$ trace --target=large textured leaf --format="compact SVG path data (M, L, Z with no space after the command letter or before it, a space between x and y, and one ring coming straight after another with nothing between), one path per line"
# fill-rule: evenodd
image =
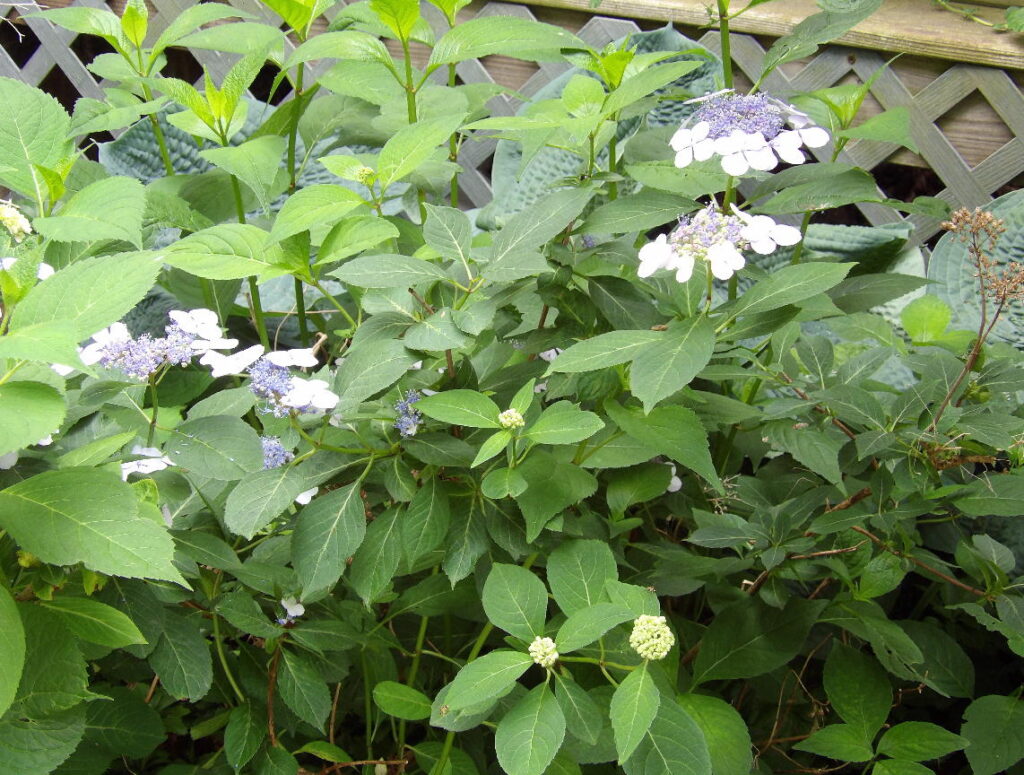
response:
M51 386L34 382L12 382L0 386L0 455L16 451L33 444L59 428L64 419L66 407L63 397Z
M558 462L550 456L535 450L519 468L529 485L528 489L514 498L522 511L526 526L526 540L531 543L538 537L550 519L568 507L577 504L594 493L597 488L597 481L589 472L569 463Z
M94 182L72 196L62 208L54 215L34 219L33 225L42 235L57 242L88 242L108 239L125 241L141 249L141 231L145 200L143 187L136 179L125 177L111 177Z
M554 597L560 609L568 615L607 600L604 590L608 581L617 579L617 564L610 548L606 543L592 539L578 539L562 543L552 552L547 562L547 577Z
M153 286L160 267L159 263L146 253L123 253L116 255L83 259L59 271L45 282L35 286L19 304L12 323L12 330L18 330L35 324L56 321L70 321L75 328L80 341L121 318L139 302Z
M0 491L0 524L27 550L46 562L58 565L73 565L79 562L96 571L113 575L182 581L172 564L173 542L165 527L139 514L138 503L132 489L115 474L95 469L68 469L43 473Z
M209 645L200 630L200 623L198 615L186 615L168 612L164 618L162 635L150 657L150 664L160 677L165 690L173 696L195 702L201 699L209 692L213 678L212 661Z
M233 175L252 190L261 206L266 211L269 207L272 196L280 192L278 173L280 172L287 139L279 136L261 136L238 145L201 151L200 156L216 166Z
M146 643L145 638L128 616L113 607L88 598L61 596L42 603L43 607L55 612L68 629L83 640L114 648Z
M782 612L768 606L757 599L737 601L720 611L704 634L701 648L694 666L693 686L714 679L755 677L788 662L798 651L827 601L811 601L793 597Z
M310 658L296 651L285 649L280 664L279 677L279 690L284 701L298 717L317 728L323 727L331 708L331 696L326 684Z
M368 346L355 348L338 370L333 390L341 397L336 411L342 412L352 409L367 399L389 387L405 374L417 359L399 340L385 340Z
M498 725L495 735L495 748L499 763L508 775L542 775L548 768L562 744L566 728L565 719L559 705L546 683L534 688L509 710Z
M220 224L192 234L174 243L162 257L166 263L200 277L216 280L228 280L253 276L267 278L287 273L285 269L278 265L282 257L281 250L278 246L268 243L268 234L258 227L247 224Z
M643 402L645 411L649 412L657 403L685 387L707 364L713 354L715 343L714 326L705 316L695 316L679 323L671 324L661 339L640 349L634 357L630 373L630 385L632 393Z
M520 676L533 664L532 658L525 653L507 650L497 650L478 658L461 669L449 688L446 698L446 703L452 711L479 705L487 701L501 696L509 690Z
M177 465L206 477L222 481L233 481L263 469L263 453L259 437L250 425L237 418L221 415L190 420L178 426L167 444L167 454Z
M666 697L661 702L657 714L646 735L630 759L622 765L627 775L711 775L712 767L708 747L700 727L678 703Z
M70 118L57 101L42 91L19 80L3 77L0 81L0 160L0 183L31 199L46 199L47 186L33 165L54 169L59 161L73 153L73 144L67 139L70 132Z
M21 775L47 775L67 759L78 746L85 732L85 704L80 704L72 708L37 719L5 717L0 723L0 760L9 771Z
M752 763L752 749L750 735L745 721L732 705L717 697L691 693L678 696L677 701L703 732L706 741L714 775L749 775Z
M299 494L308 489L310 485L298 469L290 466L246 474L228 496L224 517L227 528L237 535L250 538L288 508Z
M303 509L298 518L292 540L293 565L303 590L312 591L330 588L340 577L346 566L346 560L353 555L362 542L366 532L365 508L360 493L360 483L355 483L332 491L317 498Z
M393 508L376 517L366 530L365 539L353 558L348 581L351 586L367 605L377 599L389 586L401 560L402 554L400 527L401 509Z
M483 587L482 600L485 613L492 623L514 636L527 642L543 634L547 607L547 591L540 579L530 571L519 566L497 563L492 568Z
M17 607L7 590L0 590L0 659L6 668L0 673L0 714L4 713L13 701L20 680L25 658L25 635Z
M493 54L502 54L532 61L561 61L561 48L587 49L586 44L574 35L561 27L512 16L487 16L461 23L449 31L437 41L430 58L430 65L454 63Z
M628 759L647 733L657 713L661 698L645 662L628 675L616 689L613 695L609 711L620 764Z
M968 760L975 775L993 775L1006 770L1024 757L1024 703L1016 697L1008 696L989 695L978 698L964 710L964 722L960 734L970 742L966 750Z

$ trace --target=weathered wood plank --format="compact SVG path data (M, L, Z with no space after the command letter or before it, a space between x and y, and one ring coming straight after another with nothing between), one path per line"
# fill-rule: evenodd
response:
M1024 39L1018 35L997 33L982 25L968 21L940 8L928 0L886 0L881 9L836 42L862 48L920 55L1005 68L1024 69ZM699 27L709 24L708 2L704 0L603 0L596 13L663 21ZM785 0L759 5L735 18L731 25L733 30L777 37L788 33L798 23L819 10L814 0ZM529 4L591 12L590 0L529 0ZM1003 11L997 8L978 8L979 15L994 22L1002 20ZM732 4L735 11L745 6L742 0Z

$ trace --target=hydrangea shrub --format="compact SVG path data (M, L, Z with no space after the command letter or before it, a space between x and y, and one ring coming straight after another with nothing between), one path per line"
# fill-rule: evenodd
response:
M323 773L742 775L751 772L1015 772L1024 756L1024 703L1019 699L1024 636L1019 567L1024 363L997 327L1024 297L1024 268L1011 259L1014 218L886 198L868 173L838 160L845 144L859 137L913 145L902 110L858 120L867 85L841 86L801 96L763 93L765 75L861 22L879 2L829 3L770 49L758 86L744 95L732 81L727 0L716 9L725 54L718 90L698 95L683 88L701 61L615 43L598 51L563 29L514 17L457 18L466 0L430 0L448 24L435 33L415 0L348 3L319 35L310 31L331 5L266 0L280 27L215 2L192 5L158 35L149 30L145 3L129 0L122 15L85 6L45 10L42 18L110 45L89 67L110 83L105 100L80 99L71 114L38 89L0 77L0 181L12 194L0 207L0 763L10 773ZM890 271L907 263L906 231L812 224L820 212L864 201L943 219L977 279L978 327L962 331L923 277ZM573 155L576 172L489 232L460 208L460 149L493 136L521 144L524 163L546 147ZM560 95L514 116L490 114L497 87L459 83L458 65L493 54L576 66ZM82 135L147 125L165 176L113 174L78 151ZM233 58L228 75L194 85L165 74L169 46L215 49ZM208 169L176 169L169 128L188 136ZM289 97L271 109L245 95L267 71ZM668 100L692 104L684 125L666 128L648 118Z

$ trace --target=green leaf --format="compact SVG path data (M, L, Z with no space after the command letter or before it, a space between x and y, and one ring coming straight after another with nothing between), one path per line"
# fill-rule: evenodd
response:
M881 5L881 0L868 0L864 2L856 2L851 5L841 5L832 7L807 17L793 28L788 34L776 40L765 56L762 65L762 78L784 63L812 55L817 51L819 45L841 36L877 10Z
M296 497L311 486L299 470L293 467L283 467L275 469L261 470L245 475L230 493L225 506L224 523L228 530L247 539L275 519L291 505Z
M394 71L393 60L385 45L377 38L364 32L352 30L320 33L312 37L296 48L286 60L284 69L288 69L298 64L314 60L329 58L380 63Z
M507 650L496 650L478 658L463 667L449 686L445 702L451 711L482 705L490 700L503 696L511 689L521 675L534 664L531 657L522 652Z
M573 223L593 196L593 191L586 189L566 189L552 193L513 216L498 233L493 242L491 260L483 269L483 276L495 282L507 282L548 271L546 262L534 252L538 247L546 244Z
M649 412L658 403L689 384L694 378L709 362L714 351L715 341L714 325L704 316L695 316L678 323L672 323L659 340L642 348L635 354L630 372L630 391L643 402L645 412Z
M647 667L646 661L629 674L616 689L612 697L609 711L619 763L623 762L629 758L647 733L657 713L662 698Z
M795 744L794 749L810 752L829 758L846 762L866 762L873 758L871 739L867 737L863 729L846 724L831 724L816 731L808 738Z
M173 542L163 525L140 515L134 491L115 474L95 469L67 469L45 472L0 491L0 523L24 549L39 557L43 562L59 565L73 565L79 562L98 572L127 577L160 579L181 582L181 576L172 566Z
M481 491L486 497L496 500L511 496L515 497L523 493L528 487L528 482L517 469L507 468L498 468L488 473L481 482Z
M59 271L45 282L36 285L18 305L11 326L12 332L36 324L57 321L68 321L74 325L79 340L88 337L121 318L139 302L153 286L161 265L146 253L123 253L83 259ZM96 293L97 288L105 289L103 293Z
M225 223L198 231L173 243L162 256L162 260L172 266L199 277L215 280L228 280L254 276L264 279L285 274L287 270L280 265L282 254L280 247L268 243L268 235L264 230L249 224Z
M9 382L0 386L0 456L30 446L59 428L65 418L66 406L63 397L51 386L34 382Z
M542 775L551 763L561 746L565 733L566 723L560 707L546 683L534 688L508 711L499 723L495 733L495 747L498 761L508 775Z
M730 678L748 678L766 673L786 663L798 653L826 601L811 601L794 597L789 600L782 611L768 606L758 599L738 601L720 610L704 634L701 648L694 666L693 686L712 680Z
M833 708L852 728L859 729L867 740L872 740L887 719L892 701L892 690L885 672L873 658L850 647L837 643L833 647L825 663L823 679L825 691Z
M608 116L669 85L707 64L699 59L685 61L663 62L631 74L607 97L602 111L603 115Z
M415 350L432 351L455 350L463 348L472 343L473 339L461 331L456 325L453 319L453 311L447 308L439 310L422 321L410 327L405 333L404 342L407 347Z
M428 246L437 251L445 259L459 261L465 267L469 266L472 229L468 216L460 210L426 204L427 218L423 230L423 236Z
M244 633L264 638L271 638L279 635L281 631L279 626L269 620L256 600L246 592L236 591L221 596L216 603L216 612L222 616L234 627Z
M483 512L483 504L474 498L452 527L446 542L446 549L442 567L449 579L452 587L472 572L478 560L492 545L487 532Z
M568 616L578 611L587 609L598 603L607 601L605 590L607 583L617 579L618 573L616 561L609 546L604 542L592 539L576 539L561 544L549 556L547 566L548 582L559 608Z
M334 223L364 203L361 197L351 190L340 185L320 184L301 188L288 197L278 213L270 233L270 239L279 241L312 228Z
M920 764L904 760L890 759L883 759L876 762L872 770L872 775L933 775L933 770Z
M772 445L792 455L795 460L805 466L811 471L836 484L842 482L842 471L839 465L839 452L846 443L848 439L839 432L826 429L818 429L811 433L795 427L791 420L767 423L764 427L764 434Z
M545 409L536 422L529 427L524 435L536 443L553 445L574 444L589 438L603 428L604 424L596 414L582 410L567 401L559 401Z
M70 118L55 98L19 80L3 77L0 81L0 103L3 107L0 120L0 184L32 199L47 200L47 186L33 165L54 169L75 151L70 140Z
M689 693L677 696L677 701L703 732L706 741L714 775L750 775L752 764L752 744L746 723L733 706L717 697Z
M352 761L353 757L340 748L325 741L310 741L294 752L297 754L302 753L309 753L314 755L323 760L338 763Z
M672 472L670 466L660 463L648 463L606 474L607 481L606 496L609 507L613 515L622 515L630 506L651 500L664 494L671 482Z
M511 432L504 430L500 430L487 438L481 446L478 452L472 462L470 467L475 467L480 465L503 451L513 439Z
M819 180L794 185L784 189L763 204L755 208L757 213L772 215L831 209L854 203L883 201L874 178L862 169L851 169Z
M400 41L409 41L415 26L420 17L419 4L417 0L370 0L369 7L377 16L395 35Z
M352 556L363 542L366 532L365 508L360 493L360 483L354 483L331 491L315 499L303 508L296 522L291 544L292 559L298 581L305 591L329 589L340 578L346 567L346 560Z
M515 498L525 520L527 542L534 542L551 518L570 506L578 504L597 490L597 481L591 474L572 464L560 462L542 451L534 450L518 468L529 484L527 490Z
M167 737L161 717L152 707L144 702L142 696L129 690L115 687L103 687L103 693L111 699L87 703L85 740L114 755L142 758L152 753Z
M89 642L115 648L136 644L145 644L147 641L129 617L120 611L103 603L85 598L60 596L40 603L44 608L56 612L67 628L80 638Z
M413 567L419 559L438 548L447 536L451 518L451 511L447 491L436 475L427 479L421 488L416 491L408 505L402 526L402 540L404 555L408 564Z
M711 763L706 743L700 729L683 708L675 701L661 701L658 713L647 734L630 759L622 766L628 775L711 775Z
M262 445L254 429L240 419L226 416L211 416L187 421L176 427L166 446L167 453L176 465L211 479L222 481L235 481L246 475L263 469Z
M399 237L399 229L391 222L378 216L354 215L344 218L333 226L322 242L314 266L318 267L340 261ZM403 259L393 256L374 256L389 261L397 260L400 266ZM416 284L424 281L421 279L415 279Z
M490 622L514 636L528 642L543 634L547 605L547 590L539 578L528 570L519 566L494 563L482 590L482 602L484 610Z
M265 739L267 724L265 711L260 707L250 702L246 702L232 709L224 734L224 750L228 763L237 771L246 765L257 752Z
M400 129L387 141L381 150L378 162L378 180L383 191L415 170L433 154L461 125L464 117L463 113L459 112L453 115L421 120Z
M73 195L55 215L36 218L32 224L38 232L49 239L59 242L89 242L108 239L126 241L141 250L142 219L145 207L145 194L142 183L135 179L121 176L106 178L92 183Z
M653 229L671 221L677 221L681 214L697 209L698 205L694 200L654 189L644 189L637 193L608 202L595 209L589 214L580 228L582 232L590 234L622 234ZM692 67L700 64L695 62L674 63Z
M75 639L56 616L37 606L22 606L20 612L26 643L38 646L27 651L15 700L9 715L15 717L42 718L49 714L65 710L90 697L86 664Z
M78 746L85 732L85 704L80 704L72 708L37 719L6 716L0 723L0 760L9 771L21 775L46 775L52 772L73 753Z
M198 615L187 616L182 614L171 615L168 611L163 618L163 633L149 659L150 665L160 677L163 688L174 697L195 702L200 700L210 691L213 677L212 660L208 643L200 631Z
M641 417L612 401L607 401L604 406L609 417L629 436L697 473L718 490L723 489L711 459L706 432L694 412L681 406L666 406L654 408L646 417Z
M828 290L841 282L853 267L852 263L804 263L783 267L757 283L741 296L732 314L737 316L763 312L803 301L814 295Z
M555 696L563 712L569 733L589 745L596 745L598 741L605 724L602 712L595 700L579 685L565 676L555 673Z
M393 508L380 515L368 526L363 543L354 555L348 579L349 583L367 606L385 592L398 568L402 554L399 517L402 509Z
M646 348L662 341L662 333L646 330L626 330L605 333L577 343L566 349L553 360L547 372L577 373L596 370L630 361Z
M255 775L297 775L300 768L297 760L288 751L281 747L266 747L257 758L254 767Z
M892 757L914 761L924 761L938 758L968 746L968 740L932 723L916 721L907 721L889 728L878 743L878 752Z
M445 273L434 264L424 260L395 254L382 254L355 258L329 274L347 284L363 288L405 288L447 279Z
M416 721L428 718L431 713L431 702L422 692L394 681L383 681L374 686L372 694L377 707L385 713L397 718L412 721Z
M964 721L960 734L970 742L965 751L974 775L995 775L1007 769L1024 758L1024 702L1012 696L987 695L974 700L964 712Z
M433 48L428 66L435 66L475 59L494 54L502 54L530 61L562 61L561 48L586 49L587 45L573 34L560 27L519 17L494 15L484 18L477 18L458 24L442 36Z
M984 475L971 481L966 490L966 494L955 501L957 508L963 513L969 516L1002 516L1015 517L1020 515L1020 504L1024 494L1024 476L1016 475L1012 474Z
M331 710L331 697L329 689L315 666L309 657L289 649L283 649L278 676L278 689L282 698L286 704L299 718L321 730Z
M902 145L915 153L919 150L912 136L909 109L905 106L898 106L884 111L867 119L855 127L838 132L838 136L853 139L863 139Z
M596 641L617 625L635 618L632 611L618 604L606 603L597 603L592 606L578 610L569 615L559 629L555 640L560 653L567 653L585 647Z
M76 346L79 340L74 324L68 321L50 321L23 327L0 338L0 358L6 358L72 366L82 371L90 371L81 361Z
M934 295L925 295L910 302L900 313L900 322L914 343L919 344L934 341L942 337L951 322L952 310L948 304Z
M0 672L0 715L6 712L14 700L24 665L26 648L24 631L17 606L6 589L0 589L0 661L4 666L4 670Z
M454 389L421 398L416 404L416 409L430 418L453 425L481 428L501 428L497 418L501 410L491 399L475 391L463 389Z
M389 387L408 372L417 357L396 340L385 340L363 348L354 348L339 369L333 390L341 397L336 412L342 413L356 407L361 403Z

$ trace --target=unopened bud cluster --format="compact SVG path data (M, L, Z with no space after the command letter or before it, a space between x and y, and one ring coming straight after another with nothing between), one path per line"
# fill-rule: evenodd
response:
M528 649L529 654L535 663L546 669L550 669L557 661L559 657L555 642L551 638L538 636L534 640L530 645Z
M498 419L500 424L503 429L510 430L523 427L525 423L523 416L518 410L510 408L500 413Z
M20 242L28 235L32 233L32 228L28 219L22 214L18 208L9 202L0 200L0 222L7 230L11 235L15 242Z
M629 639L630 646L645 660L660 660L665 658L675 643L675 638L667 624L664 616L641 615L634 622L634 627Z

